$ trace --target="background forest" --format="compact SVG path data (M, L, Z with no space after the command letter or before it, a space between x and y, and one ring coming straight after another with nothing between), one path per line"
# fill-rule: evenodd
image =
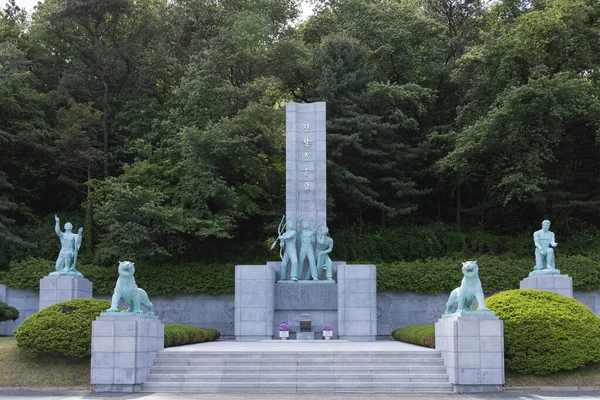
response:
M285 102L327 101L328 217L335 244L333 259L398 261L442 257L456 251L499 254L511 251L533 259L531 234L545 217L551 219L559 242L567 240L573 253L600 248L595 231L600 222L600 3L596 0L506 0L487 5L478 0L317 0L314 15L298 23L299 3L290 0L44 0L30 16L11 3L0 14L0 270L27 257L55 260L60 243L53 232L54 214L84 228L83 263L113 267L122 259L169 265L188 263L191 270L216 261L264 262L278 255L267 252L285 208Z

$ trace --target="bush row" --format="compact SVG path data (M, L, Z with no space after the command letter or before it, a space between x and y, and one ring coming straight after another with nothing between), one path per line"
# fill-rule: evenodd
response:
M0 322L7 321L13 321L18 319L19 317L19 311L15 308L5 303L0 301Z
M504 340L505 364L508 369L524 373L543 375L563 370L569 370L600 362L600 319L583 304L569 297L546 291L526 289L503 291L485 299L485 303L504 323ZM434 348L435 344L435 329L433 324L400 327L391 334L396 340Z
M220 336L220 332L216 329L196 327L194 326L183 324L166 324L164 331L164 347L171 347L217 340Z
M191 263L176 265L162 266L145 264L136 262L135 278L137 285L151 295L170 295L190 293L202 293L214 295L234 292L235 265L226 265ZM9 270L0 273L0 283L15 288L30 288L35 291L39 290L39 280L54 270L54 261L29 258L18 262L11 263ZM118 267L116 263L114 267L104 267L88 264L76 267L83 275L93 283L94 294L112 294L118 277Z
M396 329L392 332L392 336L399 341L418 345L431 348L435 348L435 328L433 324L425 324L423 325L414 325Z
M570 370L600 361L600 319L585 305L574 299L551 292L527 289L528 290L512 290L499 293L486 299L486 306L495 312L504 324L505 364L508 369L524 373L547 374L562 370Z
M51 305L35 313L23 321L14 332L18 347L22 348L28 352L30 356L35 357L42 353L59 354L74 357L85 357L91 355L91 322L110 307L110 301L89 298L87 299L76 299Z
M51 305L28 317L14 332L18 347L23 348L30 356L35 357L41 353L52 354L58 354L73 357L89 357L91 353L91 338L92 322L104 311L110 307L109 301L90 298L88 299L76 299ZM168 347L217 340L220 335L218 330L207 328L202 328L181 324L165 324L164 345Z
M499 256L506 255L525 257L531 257L534 249L532 234L516 236L508 236L496 235L477 230L458 232L454 226L438 224L423 226L409 226L384 228L376 227L349 228L332 232L335 243L334 251L335 259L353 262L364 261L377 263L384 262L410 261L453 256L462 258L467 257L475 257L483 254ZM596 231L568 238L558 233L560 245L559 251L561 255L589 254L600 253L600 241Z
M135 278L138 285L152 295L167 295L201 293L214 295L234 292L234 265L192 263L169 266L161 266L136 263L136 271ZM377 290L381 292L386 291L426 293L449 292L460 284L462 278L461 263L467 258L448 257L421 261L388 263L377 263ZM520 280L528 276L534 265L534 257L502 257L486 255L478 257L479 273L485 294L518 288ZM575 290L587 290L600 289L600 254L589 256L577 255L557 257L557 265L562 272L572 277ZM11 268L0 276L0 282L10 287L39 289L39 279L53 270L54 262L31 258L20 262L12 263ZM95 294L112 294L118 276L117 266L109 268L92 265L83 265L78 269L92 282Z

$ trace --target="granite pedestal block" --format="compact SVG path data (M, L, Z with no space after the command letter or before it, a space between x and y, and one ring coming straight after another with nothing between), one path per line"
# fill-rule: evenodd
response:
M573 298L572 278L567 275L559 274L561 275L544 275L530 276L520 281L520 289L529 289L544 290L553 292Z
M274 329L273 323L274 313L274 297L275 275L274 269L266 265L237 265L235 268L235 331L236 341L251 341L268 340L273 339Z
M46 276L40 280L39 310L62 301L66 301L78 298L92 298L92 282L84 278L72 276Z
M296 340L315 340L315 332L297 332L296 335Z
M335 282L323 285L315 284L311 281L300 281L293 283L275 283L274 292L274 318L273 323L274 331L278 331L278 325L283 322L288 323L292 331L300 331L300 324L301 314L308 313L312 322L313 330L320 331L323 325L328 324L333 326L333 329L337 331L338 311L338 286ZM272 266L277 274L278 263L269 261L268 265ZM334 262L334 266L339 263Z
M440 350L449 379L457 393L480 392L500 392L504 383L504 346L503 323L497 316L467 316L451 315L439 319L435 326L436 349Z
M143 384L147 379L149 372L158 352L164 349L164 324L156 317L128 315L126 316L100 316L92 324L91 383L95 392L137 392L141 390Z
M344 263L339 264L337 273L338 283L338 329L339 339L343 340L358 341L375 341L377 333L377 316L376 269L375 265L348 265Z

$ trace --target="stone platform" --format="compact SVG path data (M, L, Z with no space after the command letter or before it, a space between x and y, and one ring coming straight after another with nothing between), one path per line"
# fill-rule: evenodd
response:
M334 340L326 341L274 341L248 342L221 341L169 348L159 353L142 388L144 392L249 393L303 393L308 392L331 393L342 392L387 393L422 392L452 393L452 386L449 382L439 351L409 344L394 341L364 342L360 343Z
M82 277L72 276L54 276L47 276L41 279L40 280L40 285L39 310L62 301L66 301L78 298L92 298L92 282Z
M549 274L545 275L534 275L523 279L520 283L520 289L529 289L544 290L553 292L573 298L572 278L567 275L561 274Z

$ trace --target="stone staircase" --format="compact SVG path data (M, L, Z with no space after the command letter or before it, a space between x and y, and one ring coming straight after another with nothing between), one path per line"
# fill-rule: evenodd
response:
M438 392L451 393L453 389L449 381L439 352L407 351L320 351L296 351L292 352L256 351L237 352L233 351L163 351L158 354L147 380L143 387L143 392L204 392L283 393L306 392L372 392L387 393L410 392Z

